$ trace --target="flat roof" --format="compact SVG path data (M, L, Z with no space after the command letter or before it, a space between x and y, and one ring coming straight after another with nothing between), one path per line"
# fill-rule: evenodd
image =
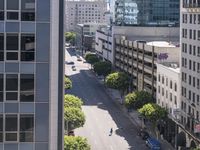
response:
M146 44L151 46L162 47L172 47L170 48L175 47L177 47L173 44L165 41L153 41L151 42L147 42Z
M158 63L158 64L163 66L164 67L169 69L175 72L180 73L180 70L179 63L175 62L165 62L163 63Z

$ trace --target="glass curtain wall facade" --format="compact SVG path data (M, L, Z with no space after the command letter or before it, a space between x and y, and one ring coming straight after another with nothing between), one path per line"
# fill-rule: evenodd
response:
M179 26L179 4L179 0L128 0L116 0L115 5L115 25L135 26L139 25L140 26Z
M58 57L63 58L63 48L58 46L63 42L63 30L58 31L53 29L53 26L59 26L59 23L55 23L50 16L56 13L62 25L63 19L59 17L62 10L61 6L64 1L60 0L0 0L0 150L53 150L62 149L62 131L58 131L58 129L62 130L62 121L58 121L58 114L63 112L54 112L57 116L53 118L56 125L49 124L52 119L51 113L52 109L52 102L56 110L62 111L62 106L58 105L62 103L63 87L63 81L57 82L56 86L60 91L56 91L56 89L52 95L52 82L56 82L60 76L60 80L62 80L62 75L58 73L52 74L52 63L57 64L58 71L63 74L62 59L60 62L52 57L52 47L57 47L54 50ZM54 40L55 44L51 44L52 35L59 33L58 41ZM52 148L50 145L51 141L56 141L56 148ZM57 96L54 102L51 97L53 94ZM54 7L50 7L52 2L54 3ZM52 136L52 130L54 130L55 135ZM53 79L49 78L53 76L58 78ZM55 12L51 12L53 8Z

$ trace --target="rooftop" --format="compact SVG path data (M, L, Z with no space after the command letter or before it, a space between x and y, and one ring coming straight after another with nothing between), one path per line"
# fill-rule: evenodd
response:
M162 41L151 41L153 42L148 42L147 45L159 47L178 47L175 45L170 42Z
M180 73L180 67L178 62L164 62L162 63L158 63L161 65L168 69L169 69L175 72Z

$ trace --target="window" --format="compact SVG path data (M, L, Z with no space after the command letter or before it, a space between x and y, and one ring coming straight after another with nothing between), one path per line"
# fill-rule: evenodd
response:
M174 96L174 104L177 105L177 98L178 97Z
M172 81L170 81L170 89L172 89Z
M172 101L172 93L170 93L170 101Z
M6 57L7 60L18 60L18 52L19 46L18 42L19 44L18 40L19 40L18 34L7 34L6 39L6 48L7 52Z
M9 50L18 50L18 35L16 34L7 34L6 42L7 40L6 45L6 49Z
M200 40L200 30L198 30L197 39Z
M0 74L0 102L4 101L3 100L3 93L4 81L3 83L4 79L3 81L4 77L3 79L3 74Z
M162 96L164 96L164 88L162 88Z
M9 100L16 101L18 98L18 75L14 74L7 74L6 77L6 100L11 101Z
M7 20L18 20L19 19L19 15L18 17L19 13L17 12L7 12Z
M196 30L193 30L193 40L196 40Z
M162 76L162 84L164 84L164 76Z
M4 0L0 0L0 20L4 20Z
M17 119L17 115L6 115L5 124L5 140L8 141L17 141L17 136L18 126Z
M0 34L0 61L4 61L4 35L2 34Z
M25 102L30 102L34 101L34 75L30 74L21 74L20 83L20 101Z
M32 34L22 34L21 37L21 61L34 61L35 57L34 58L35 52L35 36Z
M174 89L176 92L177 90L177 84L175 82Z
M24 21L34 21L35 19L35 0L21 0L21 20Z
M3 142L3 115L0 115L0 142Z
M32 115L20 115L20 142L33 142L33 138L34 126L34 116Z

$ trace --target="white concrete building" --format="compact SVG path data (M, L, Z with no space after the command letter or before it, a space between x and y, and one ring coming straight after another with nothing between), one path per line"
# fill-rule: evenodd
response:
M180 71L179 64L175 62L171 62L167 63L157 63L157 90L156 94L157 104L167 109L169 113L169 117L171 117L179 120L180 118L181 117L176 114L179 110L180 112L181 104L181 97L180 99L181 94L180 89L181 91L180 76Z
M200 144L200 0L181 0L181 14L180 12L181 19L180 23L181 25L180 29L181 35L180 33L181 45L181 81L182 99L182 105L181 109L186 113L181 117L181 121L185 129L187 129L188 133L181 133L186 136L185 147L194 147Z
M66 0L65 13L66 18L65 27L65 31L74 31L77 24L90 23L105 23L105 12L107 12L107 4L105 0Z
M111 30L110 32L109 27L104 27L106 28L102 28L96 31L96 37L95 42L96 40L95 49L95 50L98 56L102 58L104 60L110 61L113 65L114 59L112 45L112 39Z

